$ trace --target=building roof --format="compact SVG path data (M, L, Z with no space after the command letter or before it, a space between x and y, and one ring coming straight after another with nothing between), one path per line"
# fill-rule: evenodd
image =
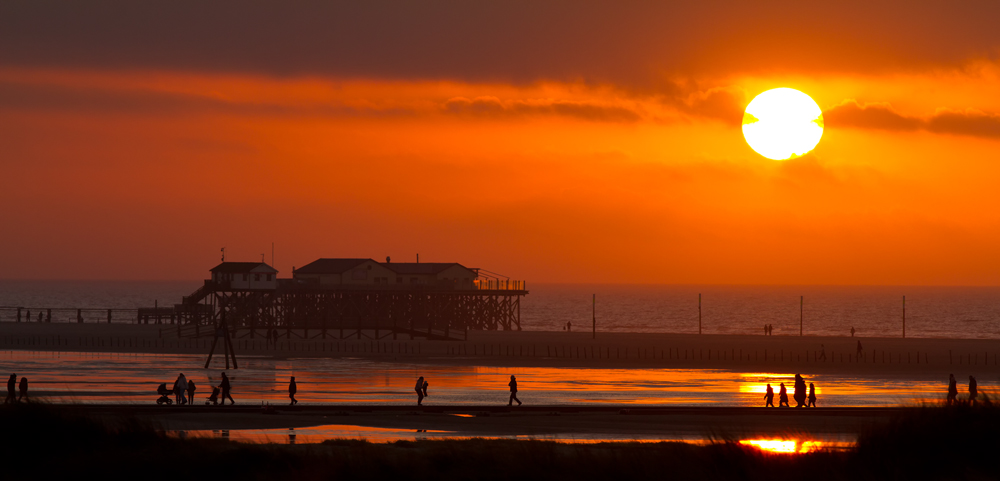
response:
M416 274L432 275L437 274L451 267L457 266L475 273L474 270L465 267L457 263L380 263L385 267L393 271L398 274L409 275L418 275Z
M265 263L259 262L223 262L210 270L210 272L231 273L270 272L277 273L278 271Z
M321 258L302 267L295 269L294 274L340 274L356 267L368 261L375 262L374 260L366 258Z

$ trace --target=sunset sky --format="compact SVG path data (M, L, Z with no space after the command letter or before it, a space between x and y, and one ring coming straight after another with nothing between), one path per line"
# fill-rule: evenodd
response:
M270 260L273 241L280 275L320 257L364 257L463 263L531 282L1000 285L1000 9L997 2L757 2L438 2L90 1L9 0L0 3L0 279L202 279L226 246L227 260ZM766 159L749 148L741 132L742 111L755 95L775 87L794 87L812 96L824 112L825 133L813 153L785 162Z

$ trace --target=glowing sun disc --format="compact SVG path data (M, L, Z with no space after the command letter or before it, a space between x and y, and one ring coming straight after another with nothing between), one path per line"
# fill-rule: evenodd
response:
M752 149L763 156L775 160L784 160L804 155L815 148L822 136L824 127L822 113L818 105L806 94L792 88L776 88L764 92L756 96L746 107L742 128L746 140Z

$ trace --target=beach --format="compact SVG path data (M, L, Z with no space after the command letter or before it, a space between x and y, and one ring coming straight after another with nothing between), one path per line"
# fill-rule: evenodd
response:
M946 374L962 370L991 375L1000 372L1000 345L996 340L980 339L894 338L644 333L608 333L533 331L468 331L460 341L409 340L407 336L381 332L378 339L372 339L374 331L366 331L360 338L333 339L340 331L329 331L325 340L320 331L280 330L281 338L274 344L267 342L263 329L253 335L241 330L232 342L238 356L262 356L276 358L351 358L456 365L577 367L586 368L623 368L634 367L727 369L747 371L776 370L819 373L853 373L873 375L907 373ZM64 324L56 326L36 323L2 323L0 327L0 349L83 352L209 354L214 340L210 337L194 339L178 338L173 326L109 324ZM222 355L221 343L216 350L217 357Z

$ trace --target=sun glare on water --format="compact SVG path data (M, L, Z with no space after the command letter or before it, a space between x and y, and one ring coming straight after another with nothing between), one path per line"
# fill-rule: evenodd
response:
M809 96L797 90L789 88L777 88L760 93L746 107L742 127L745 138L752 149L763 156L775 160L785 160L806 154L816 146L822 136L824 127L821 109Z

